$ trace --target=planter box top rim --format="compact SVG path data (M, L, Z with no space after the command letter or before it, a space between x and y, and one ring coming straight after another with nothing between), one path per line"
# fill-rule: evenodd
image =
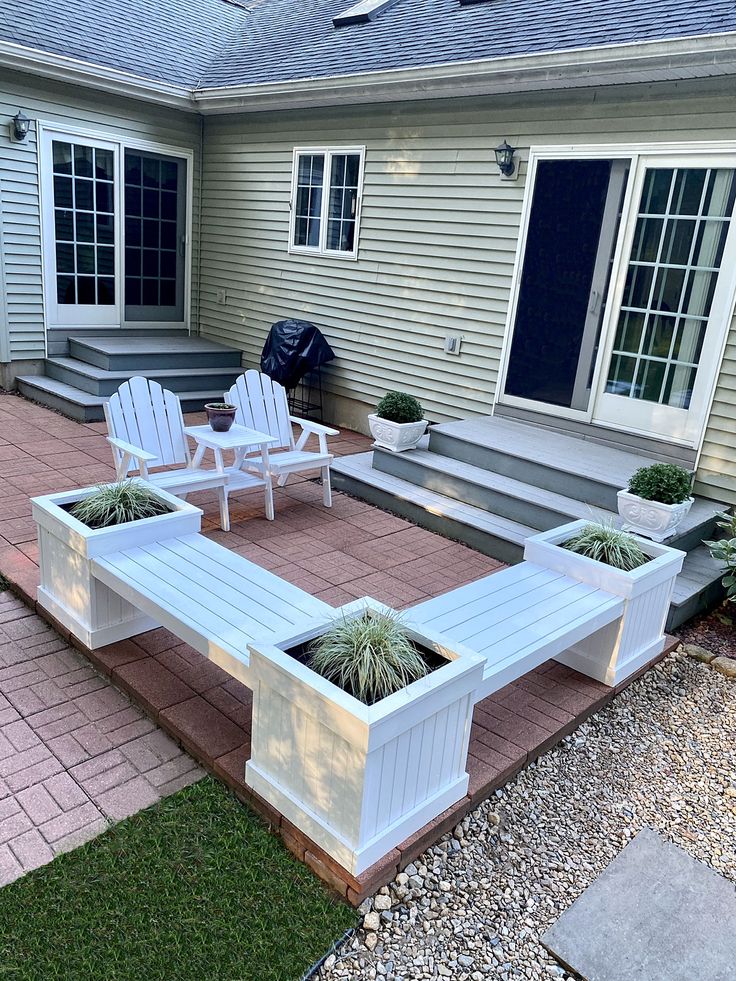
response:
M650 558L649 562L635 570L625 571L563 548L562 543L570 539L576 531L594 522L584 520L580 520L532 536L526 541L542 546L556 549L591 568L604 569L612 574L634 581L645 577L654 570L671 563L681 562L686 553L667 545L649 540L634 534L632 536Z
M370 413L368 418L377 420L381 422L396 426L417 426L421 424L426 426L430 424L427 419L423 419L405 423L399 423L381 416L379 416L375 413Z
M395 612L371 598L366 597L336 609L331 616L310 621L294 638L276 638L268 643L256 642L248 646L250 651L267 658L278 668L313 688L315 692L327 700L335 703L364 723L370 725L400 712L410 703L427 696L449 682L482 668L487 661L482 655L407 617L404 622L414 639L429 647L441 648L445 656L449 655L447 662L424 677L371 705L367 705L317 673L287 653L287 649L314 638L341 616L361 616L368 610L379 612Z
M631 492L627 488L617 492L617 497L640 501L644 502L645 504L665 509L672 509L680 507L684 504L693 504L696 499L692 496L688 497L685 501L674 504L666 504L663 502L643 498Z
M133 528L151 520L166 521L182 513L203 514L200 508L178 498L166 491L138 478L130 478L149 487L156 497L171 507L169 512L159 515L102 528L93 529L76 518L61 505L69 504L89 496L103 486L109 486L117 482L111 481L107 484L100 484L31 498L32 506L41 510L61 521L82 536L93 537L116 531Z

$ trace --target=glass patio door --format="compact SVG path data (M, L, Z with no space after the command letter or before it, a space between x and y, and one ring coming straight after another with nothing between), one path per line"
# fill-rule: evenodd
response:
M695 445L702 430L732 302L736 240L732 220L736 195L736 182L733 167L651 159L641 162L634 198L636 213L630 224L625 263L619 275L618 296L601 375L601 391L596 404L593 421L649 436Z
M116 196L119 166L117 145L101 141L46 134L41 149L44 182L44 235L47 315L50 326L114 326L119 324L119 220Z
M125 268L125 305L124 318L126 322L161 324L184 322L186 162L182 159L126 148L124 158Z

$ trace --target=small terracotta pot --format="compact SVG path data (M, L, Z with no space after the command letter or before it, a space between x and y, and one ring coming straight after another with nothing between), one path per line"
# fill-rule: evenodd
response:
M218 432L228 432L233 425L237 409L234 405L226 408L217 407L216 404L206 404L204 407L206 411L209 424L213 431Z

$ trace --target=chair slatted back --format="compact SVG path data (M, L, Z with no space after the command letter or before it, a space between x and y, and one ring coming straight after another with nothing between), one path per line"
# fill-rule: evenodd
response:
M151 467L178 464L189 464L190 452L184 431L184 423L180 401L174 393L164 389L156 382L140 376L136 376L123 384L104 406L109 434L156 456L156 460L150 462ZM113 447L116 464L123 456ZM135 469L135 460L129 469Z
M279 384L271 380L266 374L250 369L238 378L236 382L224 396L224 400L237 407L236 423L278 438L279 443L272 445L271 449L294 448L293 432L289 418L288 404L285 389Z

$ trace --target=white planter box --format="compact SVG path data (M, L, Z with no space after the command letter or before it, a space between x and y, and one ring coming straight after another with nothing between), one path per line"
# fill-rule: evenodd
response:
M353 875L358 875L468 792L466 764L475 692L482 680L484 658L406 620L414 640L445 655L449 663L371 707L363 704L284 652L325 632L333 618L314 622L299 635L277 639L273 645L250 645L250 668L254 682L251 758L246 765L246 783ZM334 617L363 617L367 608L385 612L387 608L367 598L337 610Z
M374 414L368 414L370 431L375 441L376 446L395 452L401 452L414 448L425 433L428 425L428 420L401 424L384 419Z
M528 561L604 590L625 600L624 611L621 619L597 632L555 659L610 686L616 686L663 651L665 644L665 627L675 579L681 570L685 556L684 552L635 536L638 543L652 561L631 572L626 572L574 553L560 546L590 522L577 521L527 539L524 556Z
M660 543L671 537L689 512L694 502L692 497L682 503L670 505L659 502L646 500L626 490L618 491L618 511L624 522L624 529L653 540Z
M173 509L170 513L103 529L92 530L74 517L63 507L95 493L97 486L32 498L32 513L37 525L40 556L40 581L38 602L88 648L92 649L135 635L158 625L93 577L90 567L92 559L122 550L200 531L202 510L158 488L152 488L157 497Z

